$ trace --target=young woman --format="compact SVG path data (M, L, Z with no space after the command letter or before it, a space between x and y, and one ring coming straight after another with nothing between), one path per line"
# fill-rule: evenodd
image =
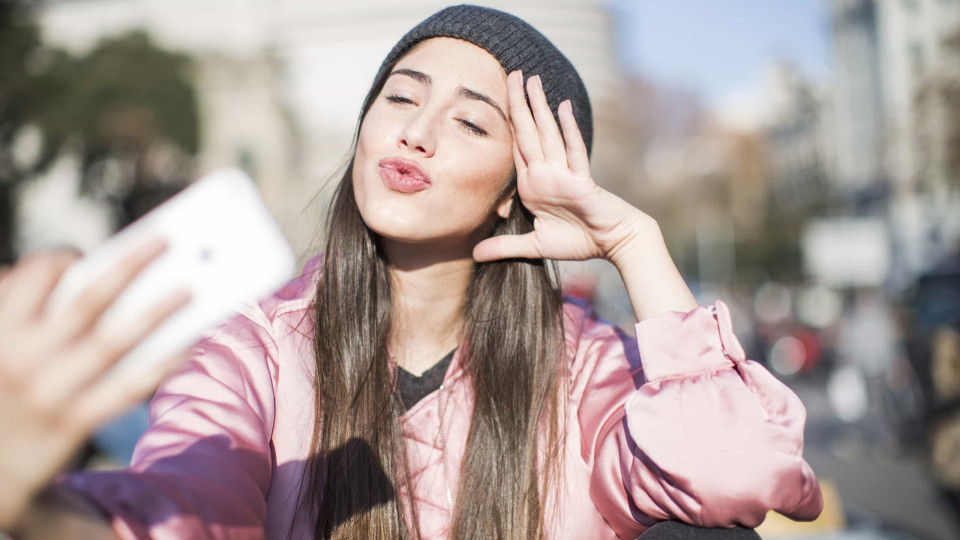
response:
M804 410L797 397L759 365L745 359L724 304L699 308L664 246L657 224L647 215L593 183L589 163L592 129L589 102L579 76L563 55L531 26L508 14L481 7L459 6L439 11L409 32L386 58L363 105L352 159L332 203L325 253L309 261L302 275L279 292L235 317L194 348L188 360L164 380L150 405L152 425L139 442L129 470L69 474L30 505L19 522L40 522L72 511L104 537L139 538L634 538L659 520L675 519L706 527L757 526L771 509L797 519L814 519L823 505L816 477L801 456ZM606 258L620 270L638 321L635 341L600 320L585 305L563 301L546 261Z

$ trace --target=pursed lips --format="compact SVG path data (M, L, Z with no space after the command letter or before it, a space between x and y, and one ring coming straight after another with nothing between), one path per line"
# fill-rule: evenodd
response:
M414 161L398 157L380 159L379 167L393 169L402 175L411 177L430 185L431 181L429 175L424 172Z
M413 193L421 191L430 187L431 183L429 176L414 161L396 157L381 159L378 164L381 178L386 186L391 190L402 193Z

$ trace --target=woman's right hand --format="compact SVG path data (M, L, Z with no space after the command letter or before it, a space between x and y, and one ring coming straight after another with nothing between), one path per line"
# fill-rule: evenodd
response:
M178 291L155 306L139 320L128 321L122 332L106 330L96 322L127 287L166 247L161 239L140 247L78 296L68 308L53 314L44 309L47 299L65 270L79 257L75 252L62 251L30 255L0 275L0 439L0 530L15 530L35 497L58 475L98 426L122 413L149 396L181 356L171 358L156 368L143 373L134 383L102 377L114 364L189 300L188 292Z

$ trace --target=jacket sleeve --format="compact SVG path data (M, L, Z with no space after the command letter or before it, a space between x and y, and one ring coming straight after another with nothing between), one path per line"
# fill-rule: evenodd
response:
M734 335L727 305L718 301L714 307L700 307L688 313L673 312L636 324L636 343L606 325L588 319L576 353L585 373L577 397L582 456L591 470L590 491L599 511L621 537L634 537L659 520L675 519L703 527L758 526L770 509L797 520L814 520L822 509L822 499L817 478L802 456L805 409L797 396L756 362L745 359L744 351Z
M124 470L83 472L62 476L59 481L87 496L109 516L114 530L122 539L264 539L265 500L272 472L271 435L273 423L277 348L268 322L260 310L252 310L249 314L235 316L195 346L190 358L166 378L149 404L150 426L137 443L129 468Z

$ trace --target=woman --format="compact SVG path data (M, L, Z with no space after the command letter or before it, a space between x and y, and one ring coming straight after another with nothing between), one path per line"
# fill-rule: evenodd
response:
M363 106L352 159L332 203L325 257L312 258L300 279L228 322L194 349L189 361L166 378L151 403L151 423L126 471L76 474L62 478L48 499L109 520L106 537L303 538L633 538L659 520L676 519L703 526L757 525L771 508L798 519L814 519L822 505L817 480L801 456L804 413L800 400L761 367L744 359L724 303L699 308L677 271L653 219L592 182L588 163L593 128L586 93L574 68L539 32L513 16L486 8L459 6L439 11L409 32L388 55ZM638 321L636 342L596 318L586 306L563 302L544 260L580 260L605 257L621 271ZM33 503L35 516L54 502Z

